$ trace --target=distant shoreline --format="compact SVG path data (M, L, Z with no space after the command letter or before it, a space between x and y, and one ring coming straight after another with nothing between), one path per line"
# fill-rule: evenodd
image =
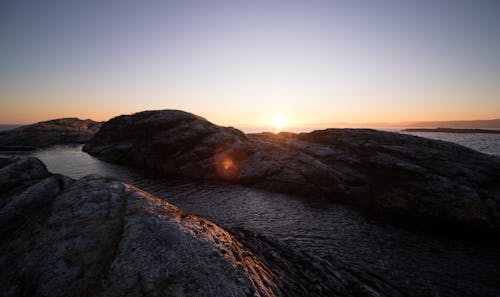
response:
M500 130L475 129L466 129L444 128L410 128L408 129L404 129L401 131L408 132L430 132L451 133L456 133L471 134L475 133L492 134L500 134Z

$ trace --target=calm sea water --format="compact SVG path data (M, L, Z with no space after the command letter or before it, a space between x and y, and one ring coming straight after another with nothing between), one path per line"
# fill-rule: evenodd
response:
M0 125L0 131L4 131L13 129L20 126L21 125Z
M96 174L113 177L143 189L190 212L210 219L231 232L237 238L244 241L250 249L262 248L256 242L248 241L248 232L267 239L272 243L289 248L295 252L316 257L315 274L325 274L334 264L339 273L358 274L365 278L364 282L381 283L412 296L421 295L446 296L461 295L473 286L478 288L476 296L485 296L500 291L496 280L500 279L500 242L496 240L466 240L454 237L434 237L400 227L390 226L382 222L364 216L350 207L322 202L311 197L307 199L263 191L234 185L166 179L146 172L103 162L81 151L81 145L54 147L24 154L37 157L43 161L51 172L64 174L76 179L89 174ZM466 141L468 146L485 152L498 154L499 138L488 135L464 135L466 140L460 136L439 134L431 136ZM19 153L7 153L7 155L19 155Z
M500 134L488 134L474 133L470 134L450 133L428 132L402 132L404 133L422 137L452 142L471 148L484 153L498 155L500 156Z

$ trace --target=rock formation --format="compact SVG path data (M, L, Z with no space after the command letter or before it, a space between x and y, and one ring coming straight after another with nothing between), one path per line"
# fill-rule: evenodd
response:
M39 160L34 158L0 159L0 267L0 289L3 296L275 296L280 294L271 271L228 233L210 221L184 212L176 207L127 184L97 176L88 176L76 181L64 176L50 174Z
M16 128L11 130L0 132L0 150L29 150L59 144L63 144L84 143L91 139L94 134L98 131L102 123L89 120L82 120L75 118L62 118L33 124Z
M226 180L269 190L325 199L353 204L372 210L408 217L500 229L500 158L480 153L455 144L407 135L366 129L330 129L299 134L287 133L274 134L268 133L246 135L237 129L217 126L202 118L189 113L173 110L143 112L114 118L104 124L98 133L84 146L83 150L106 161L150 169L164 174L202 179Z

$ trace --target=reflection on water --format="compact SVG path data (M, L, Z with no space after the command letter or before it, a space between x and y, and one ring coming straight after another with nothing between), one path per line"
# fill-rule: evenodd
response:
M324 260L335 259L344 263L346 268L360 270L374 276L374 280L385 282L409 295L429 295L429 288L434 288L438 295L455 295L477 287L476 295L489 295L496 290L500 291L495 280L500 279L500 243L495 240L462 240L458 238L438 238L415 233L367 219L349 207L300 198L232 185L166 179L149 175L139 171L103 162L81 151L81 145L56 147L31 153L43 161L51 172L64 174L76 179L88 174L97 174L113 177L139 187L188 211L208 218L230 231L238 238L240 230L264 236L298 251L317 256Z

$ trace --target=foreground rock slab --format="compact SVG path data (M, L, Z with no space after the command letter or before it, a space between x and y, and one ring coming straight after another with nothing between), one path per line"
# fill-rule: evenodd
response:
M0 150L30 150L60 144L64 144L85 143L91 139L94 134L98 131L102 123L91 120L82 120L75 118L62 118L33 124L16 128L11 130L0 132Z
M480 153L455 144L408 135L365 129L330 129L308 133L253 134L247 135L233 128L221 127L193 114L175 110L142 111L133 115L121 116L109 120L83 149L87 152L104 160L149 169L165 174L199 179L224 180L278 192L292 193L308 197L321 197L329 200L353 204L370 210L403 217L485 228L500 229L500 158Z
M34 158L0 159L0 261L0 289L3 296L273 296L280 295L272 272L228 233L224 230L206 219L185 213L176 207L127 184L97 176L88 176L76 181L64 176L50 174L39 160Z

